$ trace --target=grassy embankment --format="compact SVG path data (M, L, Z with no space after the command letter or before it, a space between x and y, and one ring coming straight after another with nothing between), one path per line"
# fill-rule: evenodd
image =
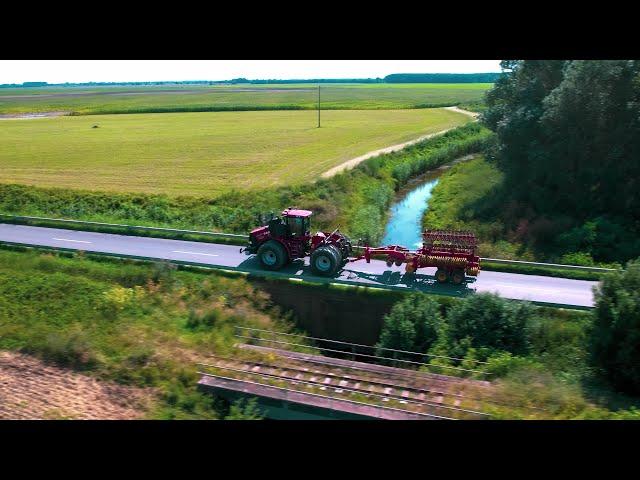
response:
M89 188L95 191L124 192L213 197L232 191L254 191L288 185L300 185L310 182L329 169L362 154L468 123L472 120L466 115L443 109L423 110L359 111L329 111L323 113L322 128L318 128L315 114L311 112L250 112L108 115L97 117L62 117L31 120L3 120L0 127L1 182L61 188Z
M573 264L572 259L562 258L546 258L538 252L533 251L522 243L513 238L504 239L504 226L497 221L485 222L479 219L477 213L482 206L482 199L491 195L499 187L502 180L502 174L496 166L481 157L455 166L442 176L433 191L429 203L429 207L423 218L423 225L432 228L444 228L467 229L476 232L480 240L479 251L482 257L544 262ZM602 277L601 273L554 269L522 265L515 266L484 262L483 269L491 270L590 280L596 280ZM617 264L601 264L607 268L620 268Z
M491 133L476 123L471 123L438 137L421 142L398 152L371 158L355 168L328 179L323 179L302 185L243 192L235 191L215 197L180 197L157 195L96 192L66 189L52 189L14 185L0 185L0 213L66 218L135 225L144 225L235 233L245 233L256 224L256 214L272 211L277 212L288 205L315 210L314 225L319 228L332 229L339 224L344 232L355 238L368 238L373 243L379 241L383 233L388 209L396 191L410 179L456 158L480 150ZM132 233L125 230L118 233Z
M196 392L196 361L206 361L206 354L237 355L233 348L233 325L240 325L286 332L291 331L292 325L287 316L271 303L267 294L253 287L244 278L209 272L178 271L166 265L92 259L76 254L72 258L34 252L15 252L2 249L0 253L0 349L21 351L97 377L139 387L150 388L155 395L155 404L148 413L148 418L219 418L225 414L226 403Z
M216 111L279 110L313 110L317 108L317 86L308 84L187 86L176 87L160 86L39 88L0 89L0 114L10 114L55 111L66 111L81 115L93 114L149 113ZM326 84L321 86L321 105L324 110L353 109L399 109L428 108L457 105L476 106L481 105L484 92L493 84Z
M156 400L147 414L148 418L222 418L228 414L228 405L196 391L196 361L206 361L206 354L238 355L232 348L232 327L236 324L285 332L291 332L292 324L260 289L238 276L189 269L173 270L164 265L101 259L77 255L71 258L34 252L14 252L1 249L0 254L0 349L22 351L98 378L151 389ZM504 405L488 404L484 409L498 418L638 418L637 401L616 394L595 379L587 362L586 333L590 325L589 313L539 308L527 331L529 350L526 356L494 355L486 369L499 386L491 397ZM462 300L429 296L437 301L445 317ZM399 292L381 292L358 289L357 295L382 295L399 300L407 295ZM461 367L474 368L479 351L470 349ZM354 291L336 288L351 296Z

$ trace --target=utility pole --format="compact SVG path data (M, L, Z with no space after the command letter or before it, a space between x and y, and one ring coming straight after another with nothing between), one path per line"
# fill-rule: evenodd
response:
M318 84L318 127L316 128L320 128L321 124L320 111L320 84Z

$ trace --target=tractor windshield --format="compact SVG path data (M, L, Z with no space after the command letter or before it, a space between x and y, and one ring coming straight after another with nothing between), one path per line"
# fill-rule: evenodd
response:
M290 229L291 234L297 236L304 236L309 229L309 217L287 217L287 221Z

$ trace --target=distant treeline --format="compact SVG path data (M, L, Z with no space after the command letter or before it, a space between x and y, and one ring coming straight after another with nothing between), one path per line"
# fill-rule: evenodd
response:
M438 73L430 74L420 74L411 73L407 74L392 74L384 77L384 83L494 83L500 77L501 73L483 73L461 74Z
M0 84L0 88L45 87L81 87L104 86L143 86L166 85L209 85L232 84L289 84L308 83L312 84L325 83L494 83L501 74L497 73L450 74L436 73L438 74L392 74L383 78L325 79L263 79L251 80L244 78L238 78L220 81L200 80L178 81L117 82L95 82L50 84L46 82L25 82L21 84Z

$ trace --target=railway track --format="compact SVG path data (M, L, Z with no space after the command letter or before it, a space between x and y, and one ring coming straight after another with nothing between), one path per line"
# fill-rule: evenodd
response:
M429 384L429 377L422 377L413 383L404 376L404 383L398 377L394 378L385 377L369 370L355 367L335 366L318 360L298 359L284 355L279 357L278 362L263 360L230 358L210 355L210 363L199 363L200 374L251 382L263 385L273 386L330 397L359 402L373 406L388 408L419 414L434 418L451 419L487 419L490 415L479 410L480 402L473 396L466 396L464 387L468 387L471 382L452 377L450 382L432 378L433 384Z

